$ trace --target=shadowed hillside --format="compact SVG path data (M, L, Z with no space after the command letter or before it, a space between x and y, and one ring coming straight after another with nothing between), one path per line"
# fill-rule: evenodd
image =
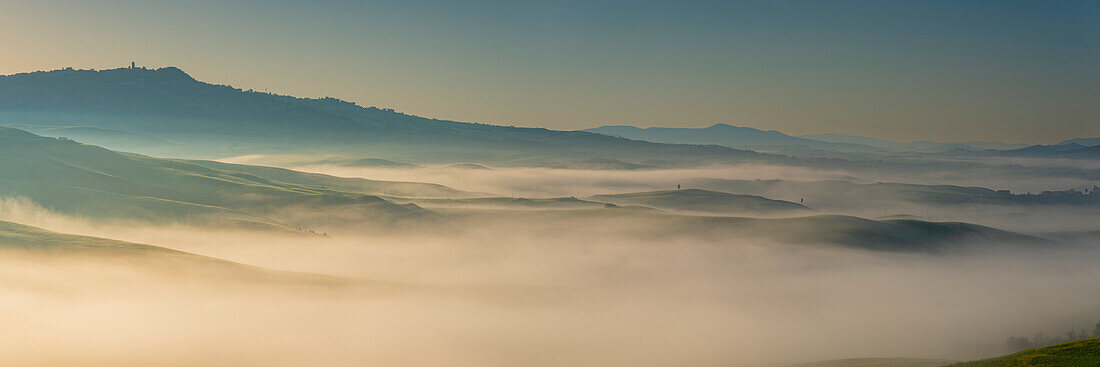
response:
M688 236L709 239L723 239L748 234L796 243L822 243L884 251L935 252L950 249L952 244L967 241L994 243L1046 243L1036 238L965 223L934 223L910 220L876 221L844 216L822 216L782 219L757 219L666 215L628 208L603 208L598 203L570 198L546 199L481 198L429 199L435 195L474 195L431 184L369 181L303 173L276 168L154 158L124 154L63 139L41 137L16 129L2 128L0 132L0 195L26 198L56 212L99 218L164 223L176 222L203 225L293 230L347 226L367 228L391 228L398 223L423 224L421 219L446 220L463 227L469 218L480 218L496 224L501 220L479 217L477 208L557 209L553 213L505 214L488 211L485 215L532 219L532 223L542 223L541 215L571 221L563 225L580 228L589 223L615 219L652 220L654 224L625 230L648 232L653 236ZM642 206L687 213L797 215L810 209L799 204L748 195L738 195L702 190L675 190L594 197L594 201L627 206ZM457 209L440 217L412 203ZM391 194L400 205L370 194L381 192ZM428 198L420 199L395 198L402 195Z
M962 250L975 245L1012 246L1023 246L1050 245L1054 243L1037 237L967 223L949 222L933 222L910 220L892 220L876 221L856 217L836 215L821 215L808 217L773 219L725 218L716 217L705 218L695 224L681 223L686 230L697 228L704 223L715 229L711 235L715 238L735 238L747 234L780 240L788 243L827 244L878 251L928 253L941 253Z
M954 206L967 205L995 205L1002 206L1047 205L1084 206L1100 204L1100 196L1078 190L1052 191L1033 193L1023 193L972 186L915 184L883 182L871 183L861 183L839 180L807 181L781 180L742 180L699 179L687 181L690 186L739 194L789 198L805 197L807 205L822 209L842 209L855 205L893 205L897 203L933 204Z
M764 240L776 243L816 246L820 245L886 252L940 254L963 252L988 246L1005 249L1053 246L1055 242L1037 237L974 224L953 222L930 222L914 220L874 220L842 215L821 215L787 218L756 218L725 216L680 215L657 211L642 207L617 207L551 210L476 210L460 207L447 208L440 206L432 209L451 219L447 225L435 229L447 233L474 228L480 223L490 223L524 233L540 233L552 237L563 228L568 228L569 232L587 238L603 238L613 233L615 238L665 242L674 242L678 240L697 240L715 244L734 245L754 243Z
M277 228L285 227L287 217L283 212L293 208L298 210L294 215L337 209L355 214L355 218L385 223L405 217L426 214L424 210L413 206L393 204L364 192L392 190L403 193L459 193L442 186L425 184L376 182L357 179L344 179L271 168L205 163L213 168L186 161L127 155L65 139L48 138L11 128L0 128L0 196L24 197L55 211L93 217L162 222L184 222L200 224ZM255 173L236 171L232 168Z
M244 173L268 179L286 183L311 186L321 186L331 189L374 195L388 195L406 197L423 198L464 197L484 196L485 194L466 192L454 189L441 185L429 183L390 181L371 180L359 178L348 178L332 176L322 174L308 173L273 167L225 163L213 161L189 160L187 162L211 169Z

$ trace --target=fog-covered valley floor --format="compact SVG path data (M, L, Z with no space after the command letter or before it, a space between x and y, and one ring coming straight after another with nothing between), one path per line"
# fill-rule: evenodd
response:
M142 158L143 174L127 180L149 197L117 202L132 209L103 212L100 200L44 202L63 191L34 190L1 180L0 222L0 239L6 253L0 279L5 331L0 332L0 363L7 365L162 366L218 365L581 366L633 365L770 366L853 357L903 357L965 360L1007 353L1006 337L1089 327L1100 315L1098 207L1093 198L1065 200L1020 192L1088 187L1086 180L1056 177L1022 181L1010 171L956 182L934 173L896 175L781 166L729 166L668 170L589 170L478 166L392 168L293 165L292 169L332 176ZM157 191L157 174L231 196L189 196L203 207L176 208L179 191ZM99 170L126 179L119 167L136 158L117 158L119 163ZM337 177L386 181L340 181ZM257 206L254 199L281 204ZM238 157L224 162L255 163Z
M893 172L749 164L677 169L633 170L594 170L450 165L419 168L355 167L336 165L286 165L283 160L254 155L224 159L229 162L283 165L300 171L386 180L432 182L467 191L517 198L589 198L593 195L645 192L680 188L753 195L803 204L821 214L845 214L871 218L908 218L976 223L1004 229L1034 233L1098 231L1094 221L1083 219L1100 217L1097 196L1079 198L1072 196L1039 198L1042 191L1091 191L1100 179L1100 173L1085 160L1076 160L1073 167L1049 176L1034 176L1020 170L1021 161L985 160L979 169L947 169L933 164L928 169L904 169ZM799 216L807 213L756 213L752 215ZM462 203L417 202L426 205L457 205ZM1045 167L1045 161L1030 160L1030 164ZM1015 196L997 195L997 190L1006 190Z
M19 335L7 335L5 360L81 365L130 363L147 365L226 364L299 365L303 364L354 365L365 362L405 365L508 365L541 359L547 365L592 365L621 364L766 365L858 356L894 356L963 359L1000 354L1004 336L1078 325L1094 317L1100 271L1094 266L1095 248L983 250L947 255L881 253L830 247L808 247L757 240L723 241L618 239L560 227L536 234L511 232L506 228L483 229L447 236L331 234L328 238L212 231L190 228L117 228L89 225L85 231L146 242L266 268L326 274L371 281L362 284L282 284L278 281L236 281L215 276L183 277L184 270L159 268L163 276L97 260L46 264L9 258L4 273L8 323Z

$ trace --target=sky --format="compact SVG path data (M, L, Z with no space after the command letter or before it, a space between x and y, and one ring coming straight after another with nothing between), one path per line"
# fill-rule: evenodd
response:
M465 121L571 130L614 124L645 126L701 127L722 123L783 131L790 134L843 133L897 140L998 140L1007 142L1054 143L1071 137L1100 136L1100 1L647 1L501 1L489 0L313 1L253 0L137 1L0 0L0 75L70 67L103 69L127 66L131 60L148 67L177 66L201 81L304 97L328 96L427 117Z

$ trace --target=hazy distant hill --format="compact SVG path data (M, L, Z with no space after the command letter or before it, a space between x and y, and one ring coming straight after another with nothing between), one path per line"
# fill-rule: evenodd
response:
M757 233L788 242L799 243L822 243L877 251L937 253L956 250L977 244L1003 246L1008 245L1045 245L1053 242L1031 236L979 225L957 222L932 222L913 220L887 220L875 221L856 217L835 215L821 215L808 217L773 219L734 219L720 227L731 235Z
M460 228L475 228L480 223L491 223L511 229L533 231L545 230L546 226L568 229L571 233L588 238L601 238L611 232L619 239L634 238L657 241L685 239L701 240L718 245L736 245L750 243L776 243L813 246L823 245L875 251L932 254L971 250L985 246L993 246L1001 249L1050 246L1056 242L1041 238L980 225L957 222L931 222L915 220L875 220L843 215L816 215L800 217L770 218L757 218L723 215L686 215L635 207L607 207L597 208L549 210L439 210L445 214L452 214L453 226Z
M869 207L892 206L901 203L928 204L948 206L990 205L1009 206L1055 205L1060 206L1089 206L1100 205L1100 194L1086 193L1081 190L1068 191L1051 191L1036 193L1015 193L987 188L952 185L931 185L881 182L864 184L840 180L806 181L782 180L745 180L698 179L685 181L690 186L731 193L790 199L805 197L805 204L819 209L842 210L851 207Z
M1035 145L1019 149L994 151L990 150L972 153L976 155L1008 157L1047 158L1097 159L1100 159L1100 145L1084 145L1075 142L1066 144L1052 145Z
M636 141L585 132L556 131L538 128L520 128L428 119L373 107L367 108L333 98L307 99L243 90L196 81L180 69L170 67L161 69L61 70L0 76L0 123L59 126L85 126L147 135L192 145L180 148L180 154L205 157L266 149L306 150L318 152L448 163L469 162L500 162L516 164L566 164L588 160L650 165L763 159L759 154L722 147L660 144ZM125 145L111 148L128 149Z
M719 214L762 214L769 215L806 213L812 209L797 203L770 199L759 196L749 195L740 195L697 189L686 189L607 195L600 195L592 196L589 200L604 202L620 205L636 205L683 212L689 212Z
M422 209L412 206L394 204L365 193L391 190L395 193L448 196L462 193L439 185L348 179L272 168L154 158L120 153L64 139L41 137L21 130L0 127L0 196L26 197L48 208L62 212L95 217L135 219L150 221L183 221L208 224L283 227L280 211L290 207L300 208L301 213L335 207L379 221L424 213Z
M925 141L905 142L899 142L841 134L818 134L800 136L804 138L839 143L863 144L897 152L913 152L934 153L951 156L992 157L1062 158L1089 159L1100 158L1100 138L1082 138L1066 140L1056 145L1039 145L1011 144L996 142L978 142L942 143Z
M999 142L982 141L960 142L940 142L924 141L902 142L851 135L830 133L832 134L813 134L799 136L802 138L826 142L839 143L858 144L900 152L926 152L935 153L948 151L953 149L972 150L985 150L992 149L996 150L1015 149L1027 146L1024 144L1011 144Z
M1092 138L1082 138L1070 139L1059 143L1059 145L1072 144L1079 144L1085 146L1093 146L1100 145L1100 137L1094 137Z
M708 144L747 149L770 150L786 150L795 147L802 147L824 149L849 152L861 152L876 151L874 147L860 144L827 142L790 136L774 130L768 131L745 127L734 126L720 123L704 128L676 128L658 127L640 128L632 126L605 126L582 130L590 132L619 137L663 143L694 144Z
M924 141L900 142L843 134L820 134L791 136L775 130L768 131L725 124L716 124L705 128L672 128L660 127L640 128L626 125L606 126L583 130L612 136L663 143L690 144L707 144L783 154L808 158L835 158L858 161L873 161L898 155L924 156L929 154L950 155L1013 155L1012 150L1028 147L1024 144L1010 144L998 142L938 142Z
M779 152L787 154L831 156L828 151L869 154L893 152L912 152L935 153L957 150L967 151L996 149L1000 150L1022 148L1025 144L1009 144L997 142L977 142L945 143L926 141L900 142L843 134L815 134L795 137L773 130L768 131L725 124L717 124L704 128L674 128L660 127L640 128L626 125L606 126L583 130L596 133L633 139L664 143L711 144L737 148Z

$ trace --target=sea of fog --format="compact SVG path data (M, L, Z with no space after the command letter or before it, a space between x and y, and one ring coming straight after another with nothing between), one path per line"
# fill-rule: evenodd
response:
M0 259L0 324L0 364L88 366L140 365L151 366L352 366L611 366L774 366L817 360L859 357L913 357L963 360L1002 354L1006 337L1087 327L1100 319L1100 268L1094 264L1100 253L1095 237L1039 249L985 247L951 254L903 254L850 249L811 243L785 243L746 236L711 242L682 236L621 236L622 230L648 224L613 219L582 222L567 220L468 221L447 231L405 230L379 233L335 226L324 236L98 221L55 213L26 200L9 198L0 201L0 219L57 231L151 244L275 270L313 273L363 280L365 285L336 289L273 285L253 286L216 278L187 280L150 276L117 264L88 261L44 262L23 258ZM351 177L442 183L463 190L529 197L575 196L672 188L679 182L695 178L824 180L853 177L852 173L772 167L732 167L662 171L589 171L528 168L480 170L381 169L305 167L312 171ZM1073 183L1040 179L1013 187L1047 187ZM1088 216L1065 220L1096 221Z

